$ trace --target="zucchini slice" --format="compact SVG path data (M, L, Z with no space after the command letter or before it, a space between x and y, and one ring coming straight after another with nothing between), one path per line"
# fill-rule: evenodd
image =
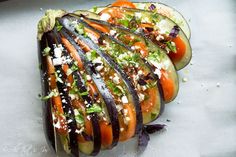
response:
M145 10L160 14L169 18L177 24L183 30L189 40L191 37L191 31L189 25L187 21L181 13L176 10L176 9L165 4L160 2L133 2L133 3L137 9ZM100 12L105 8L111 6L109 5L105 7L96 7L96 9L92 8L93 9L89 9L89 11L93 12L98 14Z
M175 66L178 71L183 68L190 62L192 54L191 46L187 37L184 33L181 28L170 19L160 14L138 9L125 8L117 7L108 7L103 10L99 13L100 15L100 20L107 21L114 24L123 26L137 32L141 32L145 34L149 38L160 47L166 50L168 54ZM79 14L83 11L77 11L74 13Z
M165 102L169 102L173 100L177 95L178 93L179 85L178 76L174 67L174 66L169 58L165 53L164 51L151 41L143 36L142 34L136 32L132 32L128 29L121 26L113 25L108 23L104 21L96 20L85 18L90 25L93 26L93 25L97 27L97 28L101 28L96 25L93 24L97 24L104 28L108 28L108 32L104 32L112 36L123 43L124 44L129 46L136 51L141 54L142 58L144 58L151 66L154 71L158 67L159 69L163 71L164 70L169 72L165 74L164 78L165 77L169 78L167 79L161 79L161 83L164 94L164 100ZM167 86L170 86L171 83L173 86L172 92L168 92L167 90ZM161 74L159 77L161 78ZM165 81L167 82L169 83L165 83ZM156 57L151 57L154 56Z

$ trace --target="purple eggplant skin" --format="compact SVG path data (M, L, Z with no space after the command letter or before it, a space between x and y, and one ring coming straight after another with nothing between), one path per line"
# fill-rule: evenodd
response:
M160 83L160 81L157 75L154 74L154 70L155 69L151 68L151 65L143 59L142 58L143 65L144 65L150 70L151 74L156 81L157 79L157 88L160 94L160 111L157 117L151 120L153 121L157 119L162 114L164 110L164 96L162 87ZM80 22L83 23L84 26L100 34L102 38L103 37L107 37L112 41L115 43L119 44L120 45L126 49L132 52L133 50L131 48L120 41L109 35L105 34L102 32L88 25L89 24L79 18L78 21L82 21Z
M100 129L96 129L99 128L99 119L97 114L96 113L92 113L90 114L89 115L92 122L93 130L93 136L92 141L93 139L94 146L93 150L90 155L94 156L98 154L100 152L101 146L101 134ZM86 92L87 92L87 88L86 84L83 79L79 71L75 71L72 73L73 77L77 80L77 86L81 93ZM87 107L91 107L94 102L93 101L91 97L92 96L87 95L83 95L82 98L83 100L88 102L89 106L85 106ZM57 40L57 43L63 45L60 37L58 33L56 32L55 31L55 36ZM73 60L68 66L71 68L73 64ZM66 51L64 55L69 57L69 55ZM86 137L85 138L86 140Z
M56 151L55 134L53 123L52 112L51 113L52 103L50 99L49 100L43 101L42 102L42 108L43 118L44 130L46 138L46 140L48 144L51 149L52 150ZM42 38L42 40L38 41L38 59L40 67L41 81L42 95L45 96L48 94L49 90L49 85L47 79L48 78L47 73L47 66L46 61L47 60L43 59L43 51L46 46L46 41L45 34Z
M68 18L75 18L67 16L60 19L60 23L72 34L77 38L82 41L92 49L96 51L110 66L114 68L114 69L122 78L128 90L128 91L132 96L133 101L135 106L137 123L136 128L136 134L140 134L140 133L142 130L142 124L143 124L141 107L139 103L139 100L138 95L129 77L117 64L112 58L101 50L100 50L99 46L90 39L76 33L74 29L73 28L69 26Z
M66 101L62 101L62 104L64 112L64 113L69 116L66 116L67 122L68 120L72 120L72 122L70 123L68 123L68 130L70 130L69 132L70 144L71 154L75 157L79 157L78 143L77 138L77 132L76 134L77 124L75 118L74 111L72 107L70 97L69 99L68 91L63 90L68 88L67 87L65 83L66 82L65 79L67 77L65 73L63 71L60 65L57 66L55 66L55 70L58 74L58 76L62 75L61 80L62 78L62 83L58 81L57 82L58 91L59 91L61 99L63 99ZM47 37L48 45L52 50L53 48L53 44L58 43L55 37L55 30L54 32L50 32L46 33ZM52 55L53 57L54 59L54 55Z
M71 37L65 28L62 28L60 31L61 35L67 39L74 47L77 51L77 52L81 59L84 64L85 69L89 75L90 75L102 97L105 103L109 114L110 120L112 127L113 139L111 147L112 148L117 145L119 139L119 135L120 129L118 117L118 112L116 108L116 105L112 96L105 84L103 80L99 77L99 73L96 72L94 67L93 67L92 63L87 60L85 55L83 51L77 44L74 40L73 37Z
M160 85L160 80L158 76L152 72L156 69L152 69L154 68L147 62L143 59L143 62L145 62L147 67L148 66L150 70L151 68L151 75L154 76L154 79L157 80L157 87L159 91L161 98L161 103L160 114L154 119L153 120L153 121L159 117L164 111L165 106L163 89L161 83ZM124 27L108 23L108 22L103 21L95 19L91 19L85 16L82 18L84 18L92 22L102 25L104 25L110 28L112 27L116 27L114 28L119 29L128 33L130 33L140 37L141 38L142 38L146 41L147 39L142 34L138 33L132 32L128 29ZM123 44L123 43L116 39L113 38L115 37L109 37L113 39L113 40L117 40L118 43L122 45L128 49L132 51L131 48ZM98 32L100 31L98 30L97 30ZM102 34L102 32L99 33ZM86 25L87 27L87 24Z
M99 127L99 119L97 114L96 113L93 113L89 114L89 115L92 122L93 134L92 142L93 140L94 145L92 153L90 155L94 156L98 154L100 152L101 146L101 133ZM74 71L72 74L73 76L77 81L77 86L81 93L86 92L87 92L87 88L83 79L81 75L78 71ZM91 97L92 96L87 95L83 95L82 98L83 100L88 102L88 104L92 104L90 106L86 106L86 107L90 107L94 103ZM69 67L71 67L71 64L69 64ZM86 140L86 137L85 138Z

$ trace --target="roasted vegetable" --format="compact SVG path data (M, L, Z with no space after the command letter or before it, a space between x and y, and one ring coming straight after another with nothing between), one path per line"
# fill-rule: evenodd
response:
M164 104L173 100L176 96L178 92L178 77L173 64L163 49L170 46L171 50L183 51L179 49L185 49L184 53L186 60L182 58L176 62L174 62L177 69L183 68L187 63L191 57L190 46L188 40L179 26L175 24L169 19L157 13L135 9L138 8L146 9L156 12L156 6L146 3L144 8L138 3L121 0L116 2L109 7L99 10L99 15L88 11L77 11L73 13L68 13L63 10L48 10L38 25L39 55L39 61L41 65L43 111L44 115L45 133L50 146L54 150L58 156L73 156L78 157L80 152L89 155L97 155L101 149L110 149L116 146L118 142L122 142L134 137L138 138L139 151L143 151L147 145L150 139L149 135L155 132L163 129L165 125L157 124L147 125L151 122L158 118L164 110ZM158 34L164 29L168 29L169 33L164 37L164 41L155 41ZM154 24L159 25L163 19L167 22L166 28L154 27ZM178 45L179 39L185 43ZM176 61L176 55L171 60ZM176 45L169 45L173 41ZM137 14L140 14L141 18L139 19ZM185 28L186 24L180 27Z

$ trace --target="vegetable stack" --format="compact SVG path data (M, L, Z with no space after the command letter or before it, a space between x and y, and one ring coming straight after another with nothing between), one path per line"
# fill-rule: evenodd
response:
M170 7L160 3L134 3L127 1L121 0L105 7L94 7L88 11L82 10L78 10L72 13L68 13L63 10L48 10L45 15L40 21L38 25L39 55L39 61L41 66L41 70L43 93L43 106L46 135L51 147L56 151L58 156L71 155L78 157L80 152L89 155L97 155L101 149L110 149L116 146L118 142L126 141L133 137L138 137L138 142L139 150L144 150L148 143L150 134L163 129L165 125L157 124L150 125L148 124L158 118L164 110L164 104L172 101L177 96L179 85L176 71L184 68L189 62L191 58L191 47L189 42L190 32L187 22L180 13Z

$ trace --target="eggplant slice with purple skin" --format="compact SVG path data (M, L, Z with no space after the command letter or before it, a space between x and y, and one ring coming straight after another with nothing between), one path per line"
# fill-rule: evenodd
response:
M132 49L136 51L135 47L135 42L133 43L125 38L124 35L128 36L134 40L140 42L144 45L146 46L146 51L148 51L148 55L144 57L143 55L142 58L145 59L153 70L155 74L155 76L160 75L157 77L161 77L160 74L160 69L165 69L163 70L168 71L168 79L170 79L173 83L173 94L166 99L164 97L165 93L164 86L161 86L163 90L163 96L165 103L169 103L175 99L178 93L179 87L179 82L178 75L175 69L174 65L170 59L167 55L166 52L154 43L142 33L140 32L134 32L127 28L119 25L111 24L107 22L99 20L96 20L100 18L99 17L98 15L88 11L84 11L80 10L81 11L76 11L76 15L72 13L72 16L80 16L83 18L87 21L100 25L100 26L109 28L110 32L106 33L107 34L112 36L124 44L127 45L131 46Z
M57 73L57 76L63 81L57 81L58 92L60 93L60 96L63 101L62 102L63 109L65 114L67 115L66 118L67 121L71 121L72 122L68 123L69 137L69 144L71 152L71 154L77 157L79 156L79 151L78 147L77 134L76 132L77 126L74 113L74 109L72 107L71 102L68 91L63 90L66 89L67 89L66 83L65 78L66 80L66 75L63 71L61 66L60 65L56 65L55 68L55 73ZM46 35L47 41L48 41L48 45L51 49L55 48L53 46L53 44L57 43L55 35L53 32L48 32ZM54 58L55 55L51 55L54 56L51 58Z
M136 70L135 66L130 64L126 65L125 65L121 63L123 62L118 60L119 56L115 57L114 54L110 53L112 51L105 48L107 47L104 47L106 52L113 60L117 62L120 67L129 68L125 70L124 68L123 69L129 76L130 78L135 76L139 76L138 72L139 71L143 73L140 76L145 74L151 75L151 79L149 81L150 84L152 84L150 88L151 89L156 93L155 104L151 104L156 107L152 107L151 111L149 111L145 113L143 111L143 115L144 123L145 124L154 120L160 115L162 110L163 110L162 97L160 96L160 92L158 87L156 83L157 80L152 80L154 77L152 71L145 61L142 60L138 54L134 54L131 49L130 49L123 44L119 42L115 39L110 36L108 36L97 30L91 27L84 21L79 18L75 19L87 28L92 30L93 31L99 33L103 38L104 36L103 41L107 41L107 43L113 44L113 50L118 52L118 48L121 52L122 50L122 56L125 52L129 52L130 54L126 56L133 56L135 60L135 64L139 64L138 67L143 69ZM137 83L136 86L136 91L138 86L143 86L147 85L146 81L140 78L138 82L135 78L132 78L133 84ZM144 81L146 85L140 85L140 80ZM141 93L141 88L139 92L140 92L141 97L145 95ZM133 69L135 70L130 71L129 69ZM130 63L132 62L130 61L126 61ZM148 96L147 99L149 99ZM145 99L141 100L144 101L144 100Z
M98 113L91 113L87 115L92 122L93 137L88 137L88 134L86 137L86 133L82 132L82 136L83 135L85 139L88 138L88 143L83 144L79 143L80 150L84 153L89 155L93 155L94 156L98 154L101 148L101 135L99 127L99 118L97 114ZM78 70L71 71L72 77L73 75L74 80L76 80L76 86L78 89L80 94L81 93L88 93L87 87L85 81L84 81L80 71L79 72L79 67ZM86 105L84 105L86 109L88 109L93 106L94 102L94 101L90 95L88 94L84 94L80 97L84 100L82 101L89 103ZM66 58L70 60L69 64L68 62L69 69L73 69L73 66L76 65L67 52L66 51L65 54L63 54ZM61 45L63 45L61 41L61 39L57 33L56 31L55 34L55 35L57 39L57 43ZM80 147L85 147L89 145L90 147L92 147L90 151L87 150L89 149L84 149L88 151L85 151ZM89 143L91 140L92 144ZM90 146L91 144L92 146ZM83 146L84 145L86 146Z
M112 58L102 51L98 45L94 43L91 39L85 37L77 33L74 28L70 26L70 20L73 20L73 17L67 17L69 16L59 19L60 23L72 33L77 39L82 41L83 43L87 45L92 49L96 51L98 55L102 57L107 63L110 66L114 68L114 70L122 77L120 77L125 84L127 89L127 92L130 93L134 105L136 110L136 118L137 122L136 127L136 134L140 134L140 133L142 129L142 123L143 125L141 106L140 108L139 99L137 93L134 89L135 89L128 76L115 62Z
M64 38L66 38L77 51L77 52L80 57L80 58L84 65L86 71L91 77L94 82L104 101L109 115L110 121L112 127L113 139L112 143L111 148L117 145L119 138L119 134L120 128L118 118L118 114L115 103L113 97L106 86L104 82L101 78L100 74L95 70L93 64L87 60L87 59L83 51L77 44L74 40L73 37L70 36L64 28L62 28L60 32Z

